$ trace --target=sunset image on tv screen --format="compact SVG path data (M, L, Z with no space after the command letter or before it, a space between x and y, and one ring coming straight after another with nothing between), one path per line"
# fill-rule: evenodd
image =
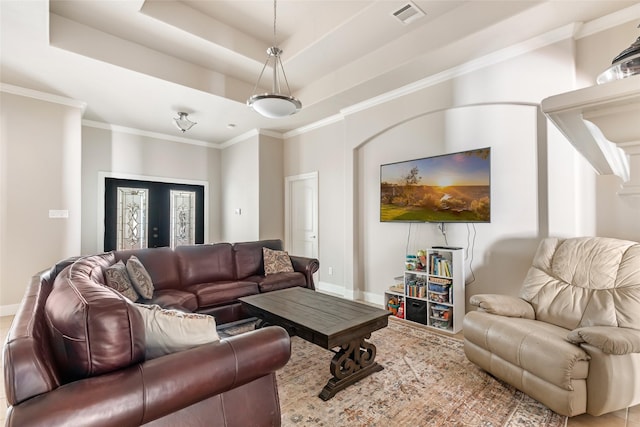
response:
M395 221L450 222L490 222L490 147L468 151L407 161L381 165L380 172L380 220L384 222Z

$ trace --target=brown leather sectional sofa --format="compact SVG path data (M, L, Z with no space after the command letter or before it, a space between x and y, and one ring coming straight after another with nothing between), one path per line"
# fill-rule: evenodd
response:
M155 290L153 298L147 302L215 315L218 324L247 317L236 299L241 296L293 286L313 287L312 275L318 269L318 260L292 256L295 272L263 276L262 247L281 248L279 239L259 242L189 246L173 250L166 248L120 251L66 260L32 278L5 342L3 357L6 398L9 406L6 421L7 426L201 426L280 426L280 413L275 372L286 364L290 356L290 341L285 329L270 327L145 361L145 331L140 313L130 301L104 285L103 268L134 254L143 262L154 282Z
M152 299L142 302L157 304L162 307L179 309L213 315L218 323L227 323L248 317L247 313L242 311L238 298L259 293L296 286L314 289L313 275L320 267L317 259L294 256L290 256L295 272L291 273L281 273L265 276L264 271L262 247L274 250L282 250L282 241L276 239L237 243L220 243L204 245L180 246L173 250L167 247L112 252L114 260L109 259L107 263L112 264L120 260L126 261L132 254L138 257L149 273L154 284L155 291ZM94 280L103 280L103 276L99 273Z

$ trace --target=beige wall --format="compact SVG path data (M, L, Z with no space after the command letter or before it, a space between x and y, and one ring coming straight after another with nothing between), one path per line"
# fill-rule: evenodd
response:
M11 314L22 298L29 279L34 273L51 267L55 262L80 253L81 209L81 160L80 156L81 138L80 125L82 112L81 108L0 92L0 315ZM53 210L68 210L68 219L49 219L49 211Z
M576 89L576 43L568 31L565 39L460 75L399 98L347 114L339 123L289 138L285 144L285 176L318 171L320 178L320 288L379 303L383 292L402 271L405 247L411 252L420 247L443 244L444 238L434 224L380 224L378 208L380 164L486 146L492 146L492 223L466 227L465 223L446 226L448 245L473 246L466 261L467 296L484 292L517 293L540 238L547 236L611 235L611 229L605 234L600 213L596 219L596 193L600 191L594 171L551 123L540 112L537 106L544 97ZM627 234L630 228L637 229L639 223L625 220L620 223L604 220L620 234ZM340 184L329 187L321 184L327 176L339 177ZM616 212L607 212L608 218L626 216L626 208L616 207ZM328 266L344 274L328 276ZM638 208L628 208L631 216L638 217ZM605 193L613 198L611 189Z
M221 172L224 185L222 191L221 213L222 227L222 240L232 242L257 240L259 236L260 207L259 202L259 134L224 149L221 155Z
M259 145L259 189L258 193L259 201L259 239L280 239L284 240L284 186L283 163L283 143L282 139L269 136L261 135Z
M103 250L100 244L103 227L99 210L103 194L99 194L99 173L110 176L144 180L156 180L183 183L191 183L205 186L209 214L205 221L205 242L219 241L221 235L220 212L219 208L221 188L220 161L220 149L160 139L88 126L83 126L82 147L82 203L83 207L82 228L82 254L89 254L99 252Z
M223 186L221 207L222 241L237 242L264 239L284 239L284 186L283 163L283 139L258 133L240 142L223 149L221 156L221 169Z

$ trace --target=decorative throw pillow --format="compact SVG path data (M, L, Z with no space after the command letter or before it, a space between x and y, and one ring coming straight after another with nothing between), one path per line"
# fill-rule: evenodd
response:
M145 327L146 341L145 355L147 360L168 354L181 351L211 342L219 341L219 336L216 330L215 318L208 315L193 313L186 313L175 310L166 310L157 305L134 304L142 315Z
M133 302L137 301L139 297L131 282L125 265L121 259L115 264L105 269L104 272L107 286L115 290Z
M274 274L284 272L293 272L294 270L289 256L287 252L274 250L264 247L263 248L264 270L266 275Z
M144 266L138 258L132 255L127 261L126 268L134 288L142 298L151 299L154 291L154 286L150 276Z

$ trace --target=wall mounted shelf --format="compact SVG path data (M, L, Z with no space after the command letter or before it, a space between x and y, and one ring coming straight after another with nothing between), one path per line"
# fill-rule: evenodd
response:
M640 196L640 75L630 77L553 96L543 99L541 106L542 110L575 147L591 164L599 174L611 174L619 176L623 181L622 189L618 194L622 196Z

